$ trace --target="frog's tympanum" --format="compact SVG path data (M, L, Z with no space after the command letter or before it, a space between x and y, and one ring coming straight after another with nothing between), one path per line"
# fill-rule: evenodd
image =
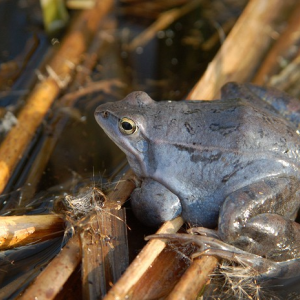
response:
M210 253L226 257L226 251L239 253L246 260L256 266L266 266L266 258L279 262L281 272L287 272L298 263L297 257L300 257L300 225L294 221L300 205L300 137L297 128L300 121L300 101L274 89L266 89L249 84L241 85L231 82L222 88L221 100L209 101L154 101L145 92L133 92L121 101L100 105L95 112L96 120L106 133L126 154L131 167L143 184L132 193L132 207L137 217L147 224L155 225L180 215L191 225L212 228L218 227L218 238L204 236L202 244L211 245ZM270 262L265 271L274 269ZM284 271L282 266L291 266ZM247 256L248 251L255 255Z

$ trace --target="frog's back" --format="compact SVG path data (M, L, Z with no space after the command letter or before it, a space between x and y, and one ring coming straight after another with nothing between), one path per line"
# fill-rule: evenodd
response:
M217 149L224 152L239 152L241 156L252 155L263 153L266 155L280 157L284 160L290 160L297 164L299 160L300 138L292 124L291 124L280 116L266 110L253 106L242 99L240 100L227 100L205 101L186 101L186 104L182 105L182 109L173 111L167 125L171 129L167 130L167 135L169 135L169 139L180 145L188 145L197 149L201 150L210 150Z

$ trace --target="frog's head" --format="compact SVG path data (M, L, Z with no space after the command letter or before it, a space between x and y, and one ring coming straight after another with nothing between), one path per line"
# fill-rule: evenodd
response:
M127 156L129 163L134 171L138 176L145 177L147 176L147 153L149 145L149 141L146 134L147 128L147 121L145 117L147 111L154 107L156 102L143 92L133 92L124 99L120 101L107 103L98 106L95 112L95 119L105 132Z

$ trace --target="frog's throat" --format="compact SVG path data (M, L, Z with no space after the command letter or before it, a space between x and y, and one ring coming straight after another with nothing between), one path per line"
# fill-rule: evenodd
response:
M137 156L131 152L125 151L123 151L125 150L120 148L126 155L128 162L134 173L140 178L150 177L149 176L148 171L144 162L144 158L139 155Z

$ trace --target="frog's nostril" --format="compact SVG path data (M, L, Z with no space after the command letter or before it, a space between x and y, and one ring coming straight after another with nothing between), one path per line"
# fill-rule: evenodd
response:
M109 114L109 112L107 111L101 111L100 113L103 118L108 118Z

